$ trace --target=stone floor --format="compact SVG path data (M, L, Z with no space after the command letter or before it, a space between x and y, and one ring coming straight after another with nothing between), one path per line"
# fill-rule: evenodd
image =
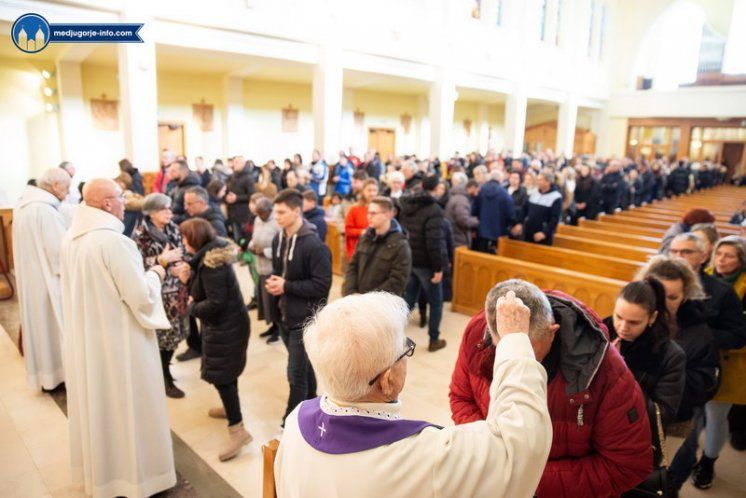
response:
M173 371L177 383L186 393L186 397L179 400L168 399L169 418L174 440L176 464L180 477L179 486L167 496L237 496L260 497L262 489L262 469L261 444L277 435L288 392L285 373L287 355L280 342L269 346L257 336L265 327L252 311L252 337L248 351L247 366L238 383L246 426L254 434L254 441L233 461L220 463L216 455L227 434L224 422L206 417L208 407L220 405L215 388L199 379L199 360L174 364ZM0 332L0 497L83 497L82 490L70 484L67 428L62 395L52 396L31 391L25 385L23 361L14 344L17 333L17 303L0 301L0 323L7 333ZM445 310L442 327L443 337L448 340L448 348L429 354L423 346L427 344L426 330L418 328L413 320L407 332L420 346L408 365L408 380L402 396L404 417L424 419L443 425L451 424L448 400L448 385L457 354L460 337L469 317ZM736 498L746 496L746 454L735 452L728 444L717 463L715 483L709 491L699 491L688 485L683 489L682 497ZM341 280L335 277L332 298L338 297ZM669 438L671 453L681 443L679 439ZM244 269L239 267L240 281L249 281ZM243 288L245 297L251 296L250 286Z

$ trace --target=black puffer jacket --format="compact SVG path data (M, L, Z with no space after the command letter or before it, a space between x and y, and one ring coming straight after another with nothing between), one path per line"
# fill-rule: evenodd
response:
M686 301L680 305L677 315L678 330L675 336L675 340L684 351L686 358L686 378L684 392L675 421L685 421L692 418L694 408L701 407L715 395L718 385L718 357L713 334L706 321L704 303L700 301Z
M585 177L579 177L574 194L574 199L575 203L584 203L585 207L582 209L578 208L576 214L578 218L582 216L589 220L595 220L601 207L601 187L598 181L589 175Z
M700 277L703 288L707 297L705 301L706 320L714 335L717 348L722 349L739 349L746 346L746 320L744 320L742 303L731 286L701 271Z
M204 219L210 223L216 231L217 235L220 237L227 237L227 232L225 218L220 210L212 206L210 206L201 214L193 216L187 216L186 219L196 218L200 218Z
M243 223L249 220L251 215L248 205L251 196L255 190L255 180L252 172L247 165L243 170L236 172L226 181L227 191L235 194L236 198L235 202L231 204L227 203L228 217L232 222Z
M620 207L625 186L624 178L619 171L605 173L600 180L601 192L601 198L602 202L601 209L606 213L613 213L615 209Z
M688 167L684 166L679 166L671 171L668 177L667 191L671 194L676 195L680 195L686 192L690 185L690 175L691 173Z
M285 278L284 293L277 300L283 323L289 328L299 327L325 303L329 293L332 281L331 253L329 249L319 238L315 227L308 220L303 220L303 224L297 233L288 239L282 229L272 240L272 256L273 274Z
M244 369L246 362L246 353L250 331L250 324L244 301L232 265L237 260L238 246L224 239L216 239L203 247L193 258L191 262L193 273L190 289L190 294L194 301L189 308L189 314L202 320L202 357L201 376L205 381L217 385L227 384L237 379Z
M401 209L399 215L399 221L403 229L408 233L412 256L412 266L416 268L428 268L436 272L442 271L444 266L442 247L443 247L443 211L432 196L427 193L423 192L404 196L400 198Z

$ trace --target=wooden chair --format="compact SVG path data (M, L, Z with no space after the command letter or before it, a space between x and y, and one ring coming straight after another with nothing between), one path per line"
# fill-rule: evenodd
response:
M274 464L279 446L280 442L276 439L273 439L262 446L263 462L263 498L275 498L277 497L274 473Z

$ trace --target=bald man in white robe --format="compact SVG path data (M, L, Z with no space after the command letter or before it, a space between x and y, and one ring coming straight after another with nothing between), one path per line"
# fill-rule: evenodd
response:
M142 260L134 241L122 234L124 206L121 190L112 180L96 179L86 183L83 193L85 203L76 210L70 230L62 244L62 283L71 457L74 482L85 484L86 493L98 497L126 496L130 498L147 497L172 487L176 481L163 378L155 329L170 328L161 299L161 283L165 274L160 266L144 271Z
M63 170L56 168L45 171L38 179L36 186L28 185L13 215L13 253L18 291L22 337L27 383L31 389L52 390L65 381L62 348L62 306L60 290L60 246L66 231L66 226L60 210L61 201L67 196L70 185L70 176Z

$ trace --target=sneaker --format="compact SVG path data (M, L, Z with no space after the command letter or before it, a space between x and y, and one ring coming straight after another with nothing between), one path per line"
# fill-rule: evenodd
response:
M279 341L279 335L272 335L267 339L266 343L268 344L271 344Z
M695 487L699 489L709 489L712 485L714 474L714 463L716 459L710 458L703 454L703 455L692 471L692 482Z
M257 300L252 300L251 302L246 305L247 310L252 311L250 310L254 310L258 308L258 303L255 301Z
M202 354L190 348L184 352L177 355L176 354L176 359L181 362L188 361L196 358L200 358Z
M433 352L437 351L446 347L446 340L442 339L436 339L438 340L430 341L429 343L428 350L429 352Z
M270 327L270 328L263 332L259 334L260 339L261 338L265 338L271 336L275 334L275 329L274 327Z
M185 394L183 391L173 384L167 384L165 390L167 397L177 399L184 398Z

